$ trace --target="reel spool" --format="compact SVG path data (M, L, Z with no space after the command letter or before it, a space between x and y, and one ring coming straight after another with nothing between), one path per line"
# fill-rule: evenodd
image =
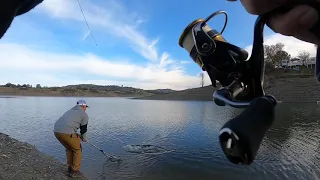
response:
M189 24L184 30L179 39L179 44L182 48L186 49L193 61L198 64L200 68L208 73L213 87L217 87L216 82L217 81L223 86L213 94L213 98L217 105L221 106L228 105L239 108L248 106L251 100L257 97L263 96L264 92L262 87L263 81L263 76L264 66L261 66L264 62L263 58L254 62L247 60L248 56L248 52L241 48L231 44L226 41L222 34L227 25L228 17L227 13L224 11L217 11L204 20L200 18ZM214 17L220 14L225 14L225 25L220 33L209 27L207 23ZM263 48L262 50L262 56L263 54Z

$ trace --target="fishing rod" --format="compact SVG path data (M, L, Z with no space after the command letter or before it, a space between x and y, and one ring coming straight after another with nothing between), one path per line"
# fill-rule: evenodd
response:
M111 155L110 155L106 153L101 149L95 145L88 141L86 142L88 143L92 146L94 147L101 152L103 152L101 153L113 162L117 161L121 161L121 159L115 156Z
M185 28L180 37L179 41L179 45L187 51L192 59L202 70L207 72L210 78L213 87L217 87L217 80L221 87L213 92L213 101L219 106L230 106L234 108L246 108L241 114L228 121L221 127L219 135L219 142L223 152L229 161L235 164L243 164L250 165L255 159L261 143L266 133L273 123L275 114L275 108L277 104L276 98L272 95L266 95L263 88L264 76L265 68L263 38L263 29L269 17L275 13L283 13L287 12L297 5L306 4L317 9L320 13L320 3L313 1L305 1L292 4L285 5L263 15L257 17L254 28L254 34L252 54L248 60L248 51L227 42L222 35L226 27L228 19L228 14L224 11L218 11L212 14L205 19L200 18L193 21ZM214 17L220 14L225 15L225 22L222 31L219 32L209 27L207 23ZM319 35L320 31L320 24L319 22L310 30L320 39ZM318 56L316 62L317 70L320 64ZM315 73L318 76L320 70Z

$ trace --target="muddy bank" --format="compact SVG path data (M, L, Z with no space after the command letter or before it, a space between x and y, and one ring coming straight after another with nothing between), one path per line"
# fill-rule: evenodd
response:
M44 154L39 151L33 146L29 144L21 142L8 136L8 135L0 133L0 179L3 180L63 180L67 180L72 179L67 176L67 166L50 156ZM83 180L88 178L82 177L84 178L78 178L79 180Z
M167 100L186 101L212 101L212 94L214 91L216 89L211 86L205 86L207 87L199 88L189 89L166 94L154 95L141 97L133 98L132 99L152 100Z
M311 103L315 103L320 100L320 83L317 82L315 77L309 77L279 78L269 78L265 80L264 87L266 93L274 95L278 101L282 101L283 103L288 102L296 102ZM212 101L212 94L216 89L211 86L207 86L207 87L191 89L176 92L162 95L155 95L138 98L133 99L156 100L168 100L191 101Z

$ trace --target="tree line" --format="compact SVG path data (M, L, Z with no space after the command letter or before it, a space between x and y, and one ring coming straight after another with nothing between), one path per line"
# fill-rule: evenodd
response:
M8 82L7 84L3 85L3 87L7 87L18 88L33 88L33 86L29 84L21 84L23 85L17 84L18 85ZM40 84L37 84L35 88L42 88Z
M264 51L266 66L266 70L267 72L270 71L276 67L281 65L281 61L284 60L294 61L295 60L299 61L301 64L305 64L306 62L310 60L310 53L304 50L300 51L297 57L292 57L289 53L284 50L285 45L282 43L278 43L274 45L264 45Z
M32 85L28 84L22 84L24 85L16 84L18 85L8 82L10 83L8 83L4 85L0 85L0 87L5 87L16 88L25 89L25 90L30 88L45 89L49 89L53 91L56 91L60 89L60 90L70 92L74 92L78 90L81 91L89 91L93 92L104 91L127 93L137 93L146 92L156 94L164 94L168 93L175 92L175 90L169 89L164 89L146 90L138 88L128 87L121 85L122 86L112 85L102 85L86 84L70 85L59 87L51 87L43 86L43 87L39 84L37 84L34 88Z

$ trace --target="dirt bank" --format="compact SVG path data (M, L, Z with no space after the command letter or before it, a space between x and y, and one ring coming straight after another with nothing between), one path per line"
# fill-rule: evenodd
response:
M67 176L67 166L50 156L45 155L39 151L33 146L29 144L21 142L17 140L12 138L7 135L0 133L0 179L3 180L65 180L72 179ZM82 177L84 178L78 178L79 180L83 180L88 178Z
M281 78L269 78L265 80L264 87L266 93L274 95L278 101L289 102L304 102L311 103L309 102L315 103L320 100L320 83L317 82L315 77L311 76L307 77ZM215 90L212 86L207 86L207 87L191 89L176 92L162 95L155 95L138 98L133 99L156 100L174 100L185 101L183 100L190 101L212 101L212 95Z
M167 100L186 101L212 101L212 94L214 91L216 89L211 86L205 86L207 87L200 88L196 88L184 90L166 94L154 95L142 97L132 98L134 99L153 100Z

